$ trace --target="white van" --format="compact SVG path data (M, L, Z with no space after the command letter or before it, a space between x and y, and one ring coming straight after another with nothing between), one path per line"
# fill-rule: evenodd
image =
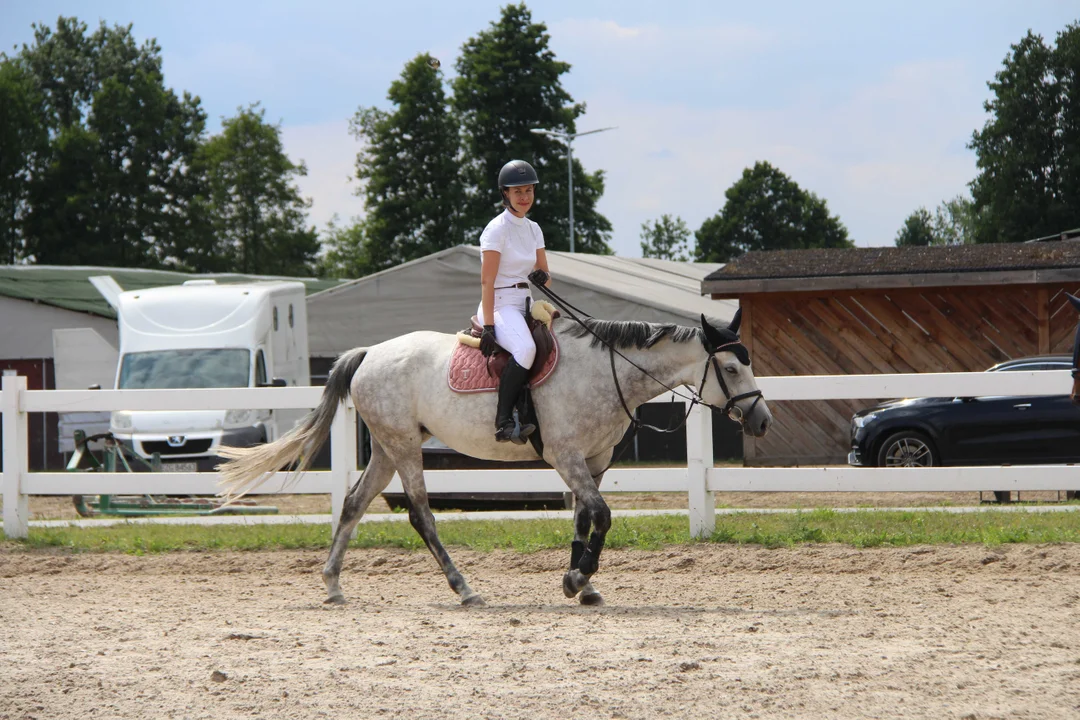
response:
M180 285L123 292L116 297L120 344L120 352L115 385L116 389L146 389L310 386L305 286L298 282L277 281L219 284L212 280L193 280ZM220 445L245 446L274 440L292 427L306 412L302 410L210 410L202 411L118 411L111 414L110 432L145 459L158 452L167 471L210 470L221 461L215 456Z

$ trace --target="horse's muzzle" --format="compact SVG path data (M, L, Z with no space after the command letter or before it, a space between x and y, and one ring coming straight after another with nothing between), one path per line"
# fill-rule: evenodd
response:
M746 418L741 422L744 435L756 437L764 437L768 432L772 423L771 413L765 412L760 414L752 421Z
M748 412L744 412L741 407L732 404L727 413L728 418L742 425L743 434L756 437L762 437L766 435L772 423L772 417L771 413L764 404L759 405L761 397L757 396L752 404Z

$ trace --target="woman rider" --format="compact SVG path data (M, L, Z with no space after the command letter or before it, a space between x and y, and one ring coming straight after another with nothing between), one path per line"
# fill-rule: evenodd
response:
M496 417L496 441L524 444L536 427L530 424L517 427L512 412L534 360L536 349L524 316L531 301L529 281L547 286L550 281L542 231L538 225L525 217L534 203L534 188L538 183L537 174L530 164L521 160L511 160L501 170L497 179L505 210L487 225L480 237L482 256L482 296L477 315L483 327L479 349L489 358L499 345L512 355L501 374Z

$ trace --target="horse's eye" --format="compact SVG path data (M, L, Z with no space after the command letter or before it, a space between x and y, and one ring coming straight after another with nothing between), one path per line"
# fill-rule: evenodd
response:
M738 374L738 369L736 366L732 365L728 365L724 367L726 371L731 374L734 375Z

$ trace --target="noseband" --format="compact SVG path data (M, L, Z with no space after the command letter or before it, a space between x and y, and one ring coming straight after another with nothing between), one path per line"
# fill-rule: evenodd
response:
M762 390L757 389L736 395L732 394L724 380L722 371L716 358L716 353L729 348L743 364L749 365L749 353L746 347L740 342L733 342L712 348L705 346L709 356L704 369L703 375L696 394L695 401L714 409L720 410L724 415L741 424L748 413L752 412L763 396ZM705 401L702 395L710 366L712 367L717 380L727 400L724 406L720 408ZM755 398L749 410L745 413L736 403L751 397Z

